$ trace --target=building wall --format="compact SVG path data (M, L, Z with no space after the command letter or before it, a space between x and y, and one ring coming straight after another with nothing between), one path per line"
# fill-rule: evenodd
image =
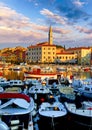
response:
M89 64L90 66L91 62L91 48L87 47L80 47L76 48L72 48L65 50L68 52L74 53L77 54L78 64L82 64L80 65L85 64L83 65Z
M42 50L40 46L31 46L28 48L27 55L27 60L30 62L39 62L41 59L42 54Z
M39 62L44 63L49 62L53 62L56 56L56 46L54 45L37 45L35 46L30 46L28 50L27 55L28 58L26 58L30 61L28 62Z
M77 55L75 54L70 53L72 54L69 53L57 53L57 59L56 57L57 62L64 63L76 63Z
M50 63L54 62L54 61L56 57L56 46L54 45L49 45L47 46L42 46L42 62L44 63L49 62Z

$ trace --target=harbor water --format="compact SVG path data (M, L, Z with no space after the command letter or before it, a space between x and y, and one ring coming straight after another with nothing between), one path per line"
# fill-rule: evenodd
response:
M46 122L42 121L44 122L40 122L40 118L38 113L37 112L36 116L33 117L34 130L44 130L42 129L47 130L47 129L50 130L61 130L61 129L64 130L74 130L75 128L78 129L88 130L92 130L92 128L88 129L90 128L87 129L86 127L79 125L77 125L77 126L72 123L68 121L67 123L67 121L63 122L61 122L61 126L60 129L59 128L55 128L54 126L54 128L50 126L50 124L47 125ZM19 79L24 80L24 71L19 70L21 71L6 70L3 70L3 75L6 79L10 80L8 79ZM84 72L75 72L77 71L73 72L71 71L69 72L64 72L64 75L69 75L67 76L74 75L74 76L82 79L87 78L92 78L92 71Z

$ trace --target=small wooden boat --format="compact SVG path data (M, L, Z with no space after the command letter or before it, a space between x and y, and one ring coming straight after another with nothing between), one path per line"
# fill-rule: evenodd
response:
M33 70L29 71L25 71L24 74L24 79L31 79L29 78L39 79L52 78L57 78L57 73L55 72L51 72L45 71L45 72L41 70L43 69L40 68L34 68Z

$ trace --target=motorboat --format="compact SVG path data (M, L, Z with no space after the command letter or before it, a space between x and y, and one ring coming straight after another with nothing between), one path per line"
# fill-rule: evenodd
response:
M80 128L84 128L85 130L89 130L90 129L91 130L92 128L92 101L81 101L80 103L79 99L80 101L80 97L79 96L77 103L76 101L74 102L65 102L65 106L68 112L67 117L68 123L70 128L68 129L73 129L77 127L75 126L79 126Z
M65 116L67 112L65 108L63 107L65 106L61 104L63 103L57 102L53 102L55 103L51 104L47 102L43 102L40 107L39 109L39 113L41 116L48 117L55 118L63 116Z
M55 69L59 72L67 71L67 68L65 67L58 67Z
M87 79L81 80L81 81L78 88L74 89L74 91L79 93L83 96L87 98L92 99L92 79L88 78Z
M49 88L40 84L38 85L35 86L35 85L29 88L29 93L32 94L46 94L50 93L50 92Z
M25 83L21 80L16 79L18 80L12 80L12 79L8 81L10 86L23 86L24 84Z
M56 79L52 78L47 78L46 81L46 86L49 87L53 86L54 84L54 86L57 85L55 86L60 85L59 81L56 77Z
M40 80L47 78L57 78L57 73L52 71L46 71L48 70L42 71L44 70L38 67L35 67L30 70L24 72L24 79L42 79Z
M67 85L71 84L72 81L66 77L61 77L59 80L61 84Z
M2 87L0 87L0 93L4 92L4 88Z
M42 102L47 100L47 97L51 92L48 87L44 86L46 85L39 84L37 85L33 85L33 86L29 88L28 93L29 96L33 97L33 98L37 104L39 106Z
M47 78L46 83L47 88L48 87L51 92L52 90L52 93L57 93L55 94L59 93L59 89L61 85L58 79L56 78Z
M32 98L27 95L20 93L0 93L0 129L3 130L16 130L14 129L19 130L33 130L33 126L32 113L34 109L34 102L33 98Z
M74 102L75 100L75 95L73 87L67 86L62 86L62 88L61 86L59 90L60 92L60 99L59 97L60 101L65 102L66 101L70 102Z
M83 79L75 78L72 80L72 82L71 86L73 87L76 92L78 88L81 88L82 80Z
M4 92L11 93L9 92L16 93L22 93L23 91L20 86L14 86L10 87L12 86L8 86L4 88L3 91ZM3 88L3 87L2 86L2 88Z
M62 103L58 101L54 100L53 96L51 94L49 101L45 102L43 102L40 106L38 111L39 113L41 123L44 124L45 122L45 125L50 126L48 127L54 130L59 129L62 127L62 128L65 127L63 122L65 122L67 113L67 111L63 104L64 103Z
M3 87L7 87L5 86L9 85L9 83L6 78L2 77L0 77L0 86Z
M14 65L16 66L13 66L12 70L15 71L21 71L22 69L23 68L19 65Z

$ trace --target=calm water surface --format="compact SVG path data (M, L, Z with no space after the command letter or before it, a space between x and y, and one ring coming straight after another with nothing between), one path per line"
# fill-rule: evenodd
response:
M4 70L3 73L4 77L6 77L8 79L19 79L23 80L24 78L23 79L24 72L22 71L18 71ZM63 71L64 75L68 76L73 75L78 78L84 79L85 78L92 78L92 72L73 72L69 71L71 72L64 72ZM75 128L79 129L88 130L90 129L84 128L82 126L82 128L79 126L73 126L73 123L72 125L71 123L72 127L69 128L68 124L69 123L65 122L65 126L67 126L67 128L65 127L66 128L62 128L62 130L74 130ZM39 127L39 123L37 122L38 121L34 122L34 130L38 130L43 130L43 128L41 129L41 127ZM48 128L48 130L53 130L50 128ZM44 123L44 130L45 130L45 126L46 127ZM55 130L60 130L58 129L52 129ZM92 130L91 128L90 130Z
M4 70L3 73L4 77L6 77L8 79L19 79L23 80L24 79L23 74L24 76L24 72L22 71L14 71L8 70ZM63 75L67 76L74 75L75 77L83 79L88 78L92 78L92 71L86 72L76 72L72 71L74 72L70 71L68 72L63 72L62 71Z

